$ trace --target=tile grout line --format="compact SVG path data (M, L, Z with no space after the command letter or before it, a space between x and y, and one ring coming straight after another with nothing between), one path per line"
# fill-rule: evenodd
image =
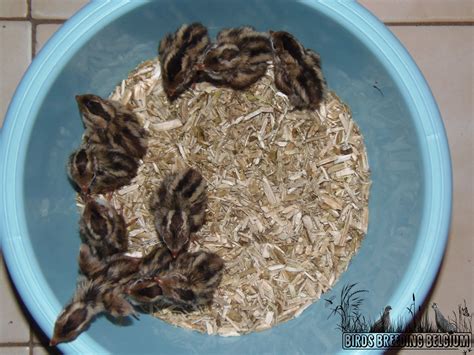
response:
M31 25L31 60L33 59L35 55L36 45L36 27L32 21L32 0L26 0L27 4L27 18Z
M10 347L29 347L29 342L2 342L4 343L0 343L0 350L1 348Z

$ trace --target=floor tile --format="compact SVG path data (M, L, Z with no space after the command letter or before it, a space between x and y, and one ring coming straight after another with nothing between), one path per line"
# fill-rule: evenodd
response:
M0 337L0 343L9 343L28 342L30 337L30 330L27 317L23 307L18 302L16 293L11 284L3 261L3 257L0 254Z
M87 0L32 0L32 17L40 19L67 19L70 17L88 2Z
M31 60L31 26L29 22L23 21L0 21L0 86L0 126L1 126L9 103L14 91Z
M61 354L61 352L56 348L53 349L48 347L38 346L34 346L33 348L32 355L52 355Z
M27 13L27 0L1 0L0 3L0 17L26 17Z
M61 26L60 24L41 24L37 26L36 35L36 55L40 50L47 41Z
M474 227L473 219L474 213L473 203L474 197L472 180L473 172L473 140L474 134L473 73L474 51L473 47L474 27L458 26L424 26L395 26L390 28L406 47L422 71L430 86L439 106L448 136L453 167L453 214L449 241L443 264L431 299L449 314L465 299L473 306L474 298L472 284L469 280L474 280L472 231Z
M62 353L57 347L52 348L48 346L42 347L44 346L34 346L33 348L32 355L61 355Z
M0 347L0 355L29 355L29 347L24 346L21 346L17 347Z
M34 346L33 349L32 354L35 355L48 355L48 352L44 347L40 346Z
M388 22L414 22L447 21L474 21L474 1L470 0L378 0L359 0L360 3L372 12L383 21Z

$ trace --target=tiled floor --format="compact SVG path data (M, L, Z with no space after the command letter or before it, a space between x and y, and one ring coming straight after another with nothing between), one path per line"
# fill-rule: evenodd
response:
M442 113L449 139L454 171L454 203L452 224L448 248L439 274L427 304L436 301L442 309L453 309L465 298L472 310L474 303L473 276L473 205L474 197L472 183L474 154L473 139L474 108L473 104L474 22L474 0L361 0L360 2L385 22L410 52L421 69L429 83ZM14 90L27 66L49 37L60 27L61 23L88 1L82 0L0 0L0 126ZM0 255L0 354L43 354L57 351L47 347L48 340L42 335L23 307L10 281Z

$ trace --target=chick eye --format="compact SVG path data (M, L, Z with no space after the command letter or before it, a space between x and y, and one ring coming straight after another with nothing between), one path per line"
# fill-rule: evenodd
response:
M104 114L105 112L101 104L95 101L86 101L85 105L90 113L97 115L104 116ZM107 114L105 115L106 117L107 115Z
M85 309L78 309L71 314L69 318L65 323L61 330L61 335L65 336L71 333L79 327L86 319L87 314L87 310Z

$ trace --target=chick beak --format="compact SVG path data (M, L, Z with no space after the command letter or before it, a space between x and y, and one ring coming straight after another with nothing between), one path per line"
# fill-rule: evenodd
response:
M84 102L83 101L83 96L81 95L77 95L76 94L75 99L77 103L77 104L81 106Z
M154 280L161 286L166 286L169 281L165 280L167 279L162 279L159 277L155 277Z
M172 258L175 259L176 259L179 254L179 251L171 251Z
M202 63L197 63L195 66L196 70L201 71L205 69L205 65Z

